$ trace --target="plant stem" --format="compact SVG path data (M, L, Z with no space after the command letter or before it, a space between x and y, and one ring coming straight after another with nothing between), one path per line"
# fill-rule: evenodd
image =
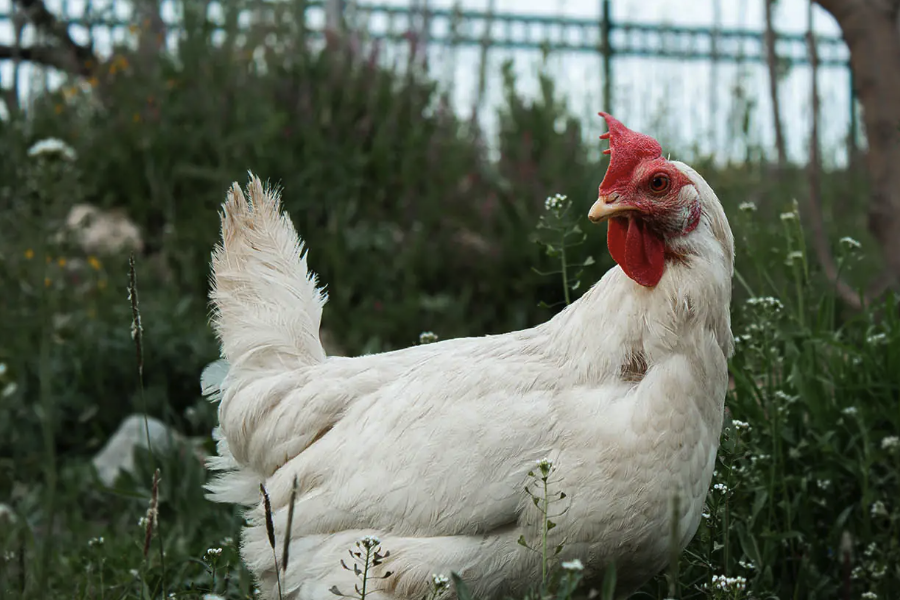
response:
M565 302L567 306L571 303L569 286L568 284L567 263L565 237L565 233L563 231L561 243L561 271L563 283ZM545 483L545 489L546 487L546 481Z
M542 539L542 583L546 584L547 576L547 553L548 545L549 523L548 524L549 502L547 477L542 477L543 485L543 505L542 510L543 516Z

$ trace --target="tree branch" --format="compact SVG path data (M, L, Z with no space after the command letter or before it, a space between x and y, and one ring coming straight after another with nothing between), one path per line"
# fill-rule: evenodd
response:
M92 48L78 44L71 38L68 29L68 24L57 19L46 7L43 0L14 0L23 11L27 19L37 27L50 34L60 42L61 47L56 50L57 56L50 58L46 48L23 48L18 50L20 57L24 60L30 60L55 67L84 76L90 76L97 60ZM45 59L25 58L25 52L31 52L33 56Z
M818 69L818 54L812 24L812 0L808 8L808 20L807 41L811 72L811 126L809 146L809 163L807 168L809 191L807 210L811 223L813 248L826 276L834 286L839 297L847 304L855 309L860 309L869 305L873 299L878 297L890 286L892 279L887 269L879 276L866 293L862 296L841 278L836 262L832 253L824 223L823 212L821 206L821 162L819 148L819 126L820 104L817 79Z

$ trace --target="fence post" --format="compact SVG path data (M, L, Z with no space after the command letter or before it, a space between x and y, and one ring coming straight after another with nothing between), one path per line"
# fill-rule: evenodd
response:
M345 2L344 0L326 0L326 27L331 30L336 31L341 31L343 27L344 6Z
M602 66L604 83L603 84L603 110L610 114L613 112L612 91L612 56L613 52L611 41L610 32L612 28L611 21L611 0L602 0L601 41L601 52L603 57Z

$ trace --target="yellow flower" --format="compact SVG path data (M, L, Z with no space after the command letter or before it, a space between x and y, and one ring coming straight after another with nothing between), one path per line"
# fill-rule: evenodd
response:
M93 256L89 256L87 260L89 265L95 270L100 270L102 266L101 263L97 257Z
M67 263L67 261L65 258L61 257L57 260L58 265L61 267L65 267Z
M44 282L45 287L50 287L51 283L52 283L50 278L46 278L45 277Z
M34 252L33 250L29 248L24 253L26 260L31 260L34 256Z
M97 77L93 77L89 78L88 82L91 87L96 87L99 83L99 81Z

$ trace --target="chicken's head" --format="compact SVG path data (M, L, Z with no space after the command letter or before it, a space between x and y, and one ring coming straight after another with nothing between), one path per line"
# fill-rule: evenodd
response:
M700 220L701 210L699 196L690 179L670 161L663 157L660 144L654 138L630 130L612 116L601 112L608 125L608 132L599 137L609 140L609 148L603 152L610 155L610 164L599 189L599 197L589 211L589 219L596 223L608 220L608 246L611 256L629 277L640 285L654 287L661 279L665 266L667 240L685 235L695 229Z

